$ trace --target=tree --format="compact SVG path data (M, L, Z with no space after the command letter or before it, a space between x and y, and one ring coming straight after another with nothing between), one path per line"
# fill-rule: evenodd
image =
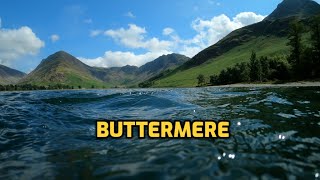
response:
M320 77L320 16L316 16L313 20L311 27L311 37L310 42L311 40L312 57L312 61L314 66L313 67L315 71L316 76Z
M269 79L270 75L270 68L269 61L267 57L262 57L264 56L260 57L260 61L262 70L262 79L263 81L267 81Z
M211 75L210 78L210 84L213 85L219 85L219 76L215 75Z
M295 21L296 22L291 23L288 37L289 43L288 41L287 45L290 46L290 53L288 58L289 64L290 62L293 68L293 71L297 73L296 75L299 76L301 73L302 68L303 70L303 66L301 66L301 55L303 50L302 39L303 28L301 24L299 22Z
M262 80L262 71L261 62L258 60L257 59L256 54L253 50L251 55L250 62L250 80L253 82L257 81L261 82Z
M237 64L239 71L239 82L249 82L250 80L250 68L248 64L248 63L243 62L239 64Z
M274 58L273 59L269 59L270 74L269 77L270 80L289 80L290 78L290 65L286 59Z
M198 75L197 80L198 78L198 86L203 86L205 83L205 76L203 74L199 74L201 75Z
M137 85L141 88L146 88L150 87L155 83L152 81L147 80L147 81L140 83Z
M299 77L300 79L311 78L315 77L317 73L317 69L320 68L317 66L318 62L317 64L318 59L316 58L316 54L314 50L311 48L309 47L304 49L301 55L301 63L300 63L303 69L300 69L300 73Z
M219 76L219 83L222 84L228 84L228 80L229 82L228 78L229 80L228 73L224 68L220 73Z

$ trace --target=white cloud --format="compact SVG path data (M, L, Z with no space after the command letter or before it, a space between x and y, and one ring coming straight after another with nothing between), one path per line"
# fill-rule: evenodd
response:
M266 16L256 14L252 12L243 12L239 14L234 17L233 20L235 23L239 23L243 26L245 26L258 22L262 21Z
M91 36L103 34L111 38L121 45L125 46L127 48L138 49L142 49L147 52L143 54L136 54L133 52L123 52L119 51L115 52L109 51L105 52L104 56L93 59L80 58L89 65L106 67L123 66L128 64L139 66L153 60L159 56L164 54L168 54L172 52L183 54L187 56L192 57L205 48L214 44L234 30L263 20L266 16L259 15L252 12L243 12L231 18L223 14L209 19L196 18L191 24L192 29L197 33L192 38L186 39L181 38L175 30L170 27L163 29L162 34L169 37L169 40L161 40L155 37L147 38L147 30L134 24L129 24L127 29L123 28L117 29L111 29L103 32L101 31L91 32Z
M93 23L93 20L89 18L90 19L85 19L83 22L87 24L89 24Z
M91 30L90 33L90 37L94 37L99 35L103 33L103 31L101 30Z
M137 48L141 47L141 43L144 38L143 36L146 32L145 28L143 28L139 27L134 24L129 24L129 28L127 29L122 28L115 30L108 30L103 33L107 36L113 37L112 38L117 41L121 44L127 47L133 48Z
M188 57L192 57L198 53L202 50L204 49L198 46L184 46L180 49L179 53L184 55Z
M59 40L60 39L59 35L55 34L54 34L50 36L50 38L53 43Z
M231 19L227 16L223 14L218 16L213 17L212 19L206 20L199 18L198 18L192 22L192 27L197 33L197 34L193 39L189 40L191 43L203 48L207 47L217 42L231 32L242 27L258 22L264 19L266 17L265 16L254 14L256 13L250 12L242 12L237 15L233 18Z
M151 51L161 51L170 49L171 44L172 45L170 41L158 40L160 39L156 38L146 39L144 35L148 32L145 29L134 24L129 24L129 28L127 29L122 28L115 30L108 30L104 32L105 35L110 37L114 39L117 42L126 47L135 49L142 48L140 49L145 49Z
M136 54L132 52L124 52L118 51L114 52L112 51L108 51L106 52L105 52L104 56L95 58L93 59L81 58L83 57L77 58L79 59L85 63L91 66L104 67L121 67L127 65L141 66L142 65L155 59L164 54L169 54L173 52L164 51L154 52L149 52L142 54Z
M24 26L18 29L8 29L0 28L0 64L8 65L8 66L13 63L13 61L17 60L22 57L26 55L35 55L39 52L40 48L44 47L45 43L36 36L30 27Z
M128 12L124 15L130 18L135 18L136 17L133 13L129 11L130 12Z
M163 29L163 35L167 35L166 36L173 34L171 33L174 33L174 29L168 27L168 28Z

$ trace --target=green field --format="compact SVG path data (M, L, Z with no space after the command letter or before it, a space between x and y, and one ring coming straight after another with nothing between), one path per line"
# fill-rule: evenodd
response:
M258 56L267 56L271 57L278 56L285 56L288 52L290 48L286 45L287 41L287 38L271 37L260 37L246 43L236 47L220 56L216 58L211 59L204 63L198 66L182 71L175 72L161 79L155 81L153 87L193 87L197 86L197 79L196 79L199 74L202 74L206 76L207 81L209 81L209 76L220 73L220 71L226 68L234 65L241 62L248 62L252 51L255 50Z

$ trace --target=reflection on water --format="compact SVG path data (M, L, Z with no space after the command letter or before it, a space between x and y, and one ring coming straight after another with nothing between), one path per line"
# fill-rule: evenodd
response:
M288 179L301 178L312 179L319 178L320 168L320 97L319 88L198 88L196 89L171 89L68 91L8 92L0 93L0 179L41 178L99 178L174 179L178 178L207 179L261 178L266 179L275 178ZM97 119L133 120L140 119L159 119L182 120L211 119L220 120L225 119L231 121L231 139L177 139L117 139L95 140L95 123Z

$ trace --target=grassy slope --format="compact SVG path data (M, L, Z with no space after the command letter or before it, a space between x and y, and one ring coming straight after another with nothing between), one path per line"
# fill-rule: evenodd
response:
M222 70L228 67L235 65L236 63L249 61L252 49L256 51L258 56L266 56L264 55L273 56L277 55L282 56L288 52L289 48L286 46L287 40L286 38L272 37L260 37L246 43L236 47L216 58L210 60L200 65L183 71L177 72L174 74L156 81L155 82L154 87L191 87L197 85L197 81L196 77L200 74L205 75L208 81L210 75L217 74Z
M51 85L61 84L66 85L73 86L76 88L80 85L81 87L86 88L91 88L93 84L94 88L111 87L101 81L94 78L90 75L79 70L68 67L71 65L66 64L62 63L64 64L58 66L54 71L56 73L60 73L64 75L64 77L60 82L58 81L54 82L50 81L48 77L44 76L46 75L42 73L39 74L43 74L38 76L41 76L34 79L32 77L32 79L22 83L20 84L25 84L42 85L46 86Z

